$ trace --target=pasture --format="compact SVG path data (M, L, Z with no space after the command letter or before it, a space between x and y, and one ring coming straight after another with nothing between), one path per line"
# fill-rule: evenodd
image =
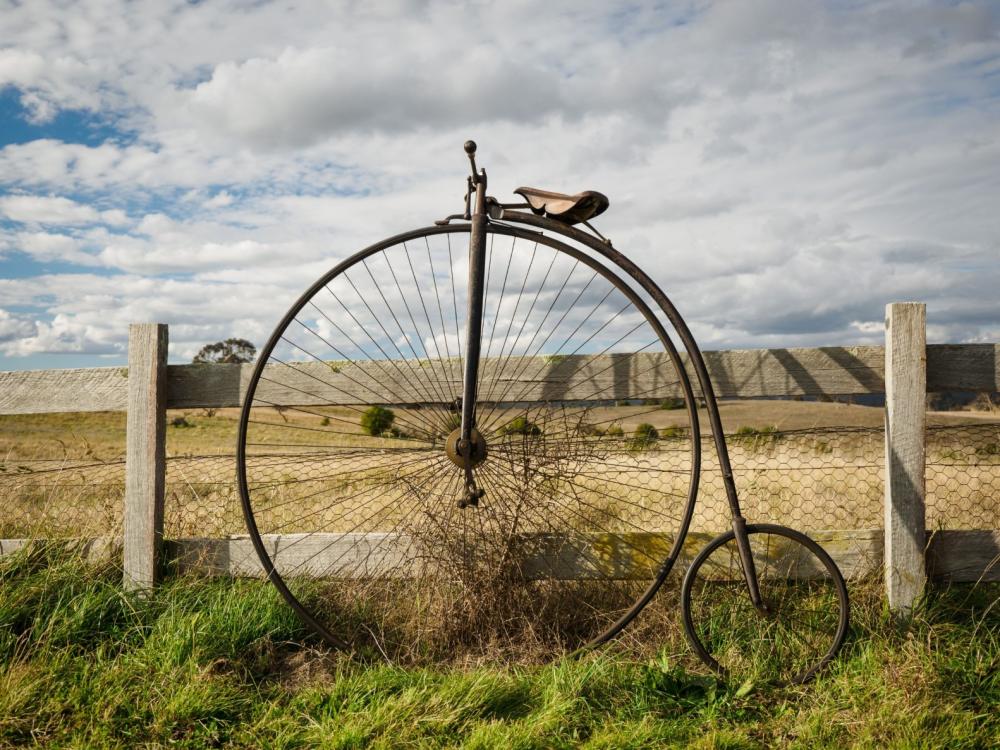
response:
M103 747L394 748L406 747L533 748L760 748L764 747L983 748L1000 744L1000 612L997 587L953 587L937 591L920 607L909 629L898 629L883 611L880 591L855 590L854 625L843 654L816 682L801 688L776 689L752 684L725 684L707 675L695 663L677 628L655 646L655 652L641 661L606 649L583 659L521 665L458 664L406 668L327 651L312 638L270 587L259 581L173 577L145 598L125 594L120 587L121 571L113 566L91 567L51 548L0 559L0 746Z
M881 409L837 403L744 400L721 403L724 428L729 434L734 466L748 518L760 521L790 520L805 530L875 528L881 526L883 454ZM0 493L5 507L0 513L0 538L41 535L92 536L120 527L124 481L125 414L118 412L0 416ZM171 537L240 535L244 528L235 490L233 457L238 413L236 409L188 409L168 411L166 446L168 460L165 535ZM932 412L928 416L928 528L1000 528L1000 510L993 499L1000 483L1000 428L988 412ZM318 414L287 410L264 417L276 426L257 427L258 440L279 434L283 442L315 443L315 432L289 428L319 428L328 412L341 431L324 438L335 448L339 440L355 442L361 433L356 412L328 406ZM649 423L665 434L683 421L683 412L649 406L620 406L595 409L588 417L594 422L621 426L625 442L640 423ZM693 529L709 532L727 527L728 512L713 450L706 439L704 474ZM662 493L681 489L663 486L663 469L686 469L688 444L683 434L660 449L630 456L658 476L652 486ZM307 455L268 459L264 450L259 463L265 478L290 474L325 476L345 472L330 458L318 463ZM386 458L339 481L359 481L394 465L389 453ZM369 444L387 449L407 447L406 442L371 437ZM319 479L299 490L304 496L324 485ZM315 509L299 503L293 513L304 516ZM711 433L703 423L703 439Z
M887 614L879 580L860 578L851 583L853 626L844 653L817 682L802 688L774 688L751 682L729 685L708 674L689 649L678 621L677 583L674 579L616 644L578 660L551 659L543 640L501 653L458 639L446 654L384 661L375 648L350 653L330 652L300 624L271 588L261 580L172 576L145 598L125 593L116 564L84 562L57 547L28 549L0 559L0 745L42 744L47 746L416 747L620 747L991 746L1000 741L995 711L1000 695L1000 591L995 583L936 588L921 605L910 628L899 628ZM721 409L749 519L783 521L808 530L881 526L882 410L834 403L782 401L726 401ZM125 414L99 413L0 416L4 501L0 537L102 535L121 527ZM185 409L167 413L166 537L240 535L244 531L233 481L236 410ZM979 411L928 415L928 515L944 528L997 528L998 426ZM639 405L599 407L588 419L621 426L624 440L645 422L667 437L682 415L673 410ZM698 545L727 523L717 465L706 442L707 465L691 543ZM624 444L611 463L644 462L651 475L684 463L683 435L655 450L633 451ZM277 474L351 472L350 466L319 462L305 449L270 461ZM320 477L304 486L357 493L383 469L369 465L338 489ZM317 427L325 417L287 410L264 417L278 425ZM358 441L350 412L331 406L322 413ZM371 440L390 450L406 443L388 436ZM299 503L296 515L316 511Z

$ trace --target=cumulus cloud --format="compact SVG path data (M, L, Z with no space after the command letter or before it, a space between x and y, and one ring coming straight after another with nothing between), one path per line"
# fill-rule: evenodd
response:
M35 335L37 328L34 322L26 317L13 314L0 308L0 346L8 342L16 342Z
M34 223L60 225L73 225L94 223L100 220L102 214L91 206L78 203L72 200L57 196L13 195L0 198L0 212L10 220L22 223Z
M88 111L108 127L110 136L90 145L45 137L0 147L0 245L7 260L74 263L80 272L0 281L0 305L17 312L4 351L12 355L44 351L119 352L128 321L157 319L171 323L172 356L184 358L204 342L232 335L263 338L288 300L335 261L373 241L459 210L466 163L459 144L474 136L498 198L522 183L569 192L598 188L613 202L598 226L667 289L708 346L806 345L879 340L883 305L898 298L927 300L932 337L982 341L1000 329L993 290L1000 284L1000 215L995 209L1000 183L996 74L1000 50L1000 11L987 2L636 2L626 6L518 1L457 6L446 2L251 4L104 4L85 9L37 1L7 8L0 34L0 85L16 88L28 120L42 122L61 112Z
M39 262L59 261L84 266L98 265L99 260L81 249L83 243L77 238L65 234L42 232L23 232L17 234L12 245L16 249L26 253Z

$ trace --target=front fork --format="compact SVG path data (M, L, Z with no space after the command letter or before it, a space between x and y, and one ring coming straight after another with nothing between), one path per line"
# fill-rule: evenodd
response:
M473 434L477 401L477 387L480 359L485 271L487 213L486 208L486 194L487 180L484 168L477 173L475 159L476 143L467 140L464 148L471 162L472 172L469 188L476 190L471 217L469 253L469 273L465 361L464 365L460 434L456 452L463 458L465 477L465 494L460 506L477 504L484 492L476 487L473 471Z
M746 519L741 515L735 515L732 522L734 534L740 556L741 566L751 601L756 609L766 614L767 608L761 596L758 579L746 527Z

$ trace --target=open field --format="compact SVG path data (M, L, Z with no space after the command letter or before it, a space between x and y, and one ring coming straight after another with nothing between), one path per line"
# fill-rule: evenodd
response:
M321 650L268 585L260 581L174 578L146 599L129 597L119 589L120 571L111 567L91 568L59 555L21 555L0 559L0 746L90 747L159 747L386 748L409 747L611 748L912 747L986 748L1000 745L1000 611L996 587L957 587L939 592L921 608L908 629L897 629L883 615L879 593L854 588L853 630L842 656L813 684L793 689L719 683L697 664L677 628L666 633L650 658L637 661L623 657L612 647L580 660L514 667L469 663L431 668L404 668Z
M725 428L731 434L746 431L729 442L747 517L758 520L778 520L806 529L876 528L882 526L882 409L831 403L780 401L728 401L721 404ZM113 413L0 416L0 492L6 501L0 516L0 539L41 533L81 536L105 534L120 527L125 415ZM256 458L258 480L275 485L273 504L285 514L274 525L289 524L285 532L319 530L319 519L311 515L326 490L351 494L356 507L366 500L360 484L375 489L379 475L393 470L405 455L390 451L416 445L411 441L361 437L357 413L340 406L323 411L337 428L329 439L322 414L290 410L265 415L253 429L256 441L283 443L284 458ZM168 465L166 527L168 536L224 536L244 532L233 480L236 409L171 411L167 431ZM1000 511L995 500L1000 492L1000 426L978 412L931 413L928 418L928 524L930 528L999 528ZM591 451L549 467L577 474L577 483L591 490L605 478L603 493L637 490L653 508L684 494L689 445L683 434L642 451ZM684 419L684 412L645 406L601 407L588 414L589 422L622 428L624 449L637 425L646 421L665 434ZM694 529L724 529L728 515L713 449L706 441L704 470ZM345 458L315 446L318 434L333 448L344 442L384 447L386 452ZM448 484L440 489L441 503L450 503L458 490L452 476L447 474ZM665 529L673 531L680 509L670 506L663 510ZM318 522L294 527L296 515ZM402 412L399 424L416 419ZM535 449L518 448L522 459ZM293 495L312 498L296 503Z
M724 429L738 436L729 442L747 517L785 522L806 530L881 527L882 409L833 403L781 401L723 401ZM124 413L0 416L0 492L6 501L0 515L0 538L46 534L81 536L108 534L120 526L123 483ZM392 471L406 453L416 460L422 454L391 451L425 446L411 441L361 437L357 411L333 406L315 414L291 409L265 415L253 429L256 441L283 443L285 457L256 458L257 479L273 486L274 525L286 532L304 531L347 529L355 524L349 513L326 514L318 503L331 491L358 507L366 500L363 484L375 489L380 474ZM236 409L170 411L167 430L168 467L166 524L167 536L223 536L243 533L243 523L233 482ZM635 427L646 421L665 435L685 418L684 412L645 406L599 407L586 415L590 423L622 428L620 451L584 449L586 442L576 442L576 460L554 460L560 444L555 443L549 473L569 471L582 488L612 494L636 487L644 506L661 508L665 530L674 530L680 509L668 506L685 491L689 443L682 434L641 451L626 450ZM981 412L949 412L928 415L928 527L1000 528L1000 426ZM714 454L708 441L694 529L716 531L726 526L728 516ZM341 443L377 446L386 451L339 458L337 451L315 456L317 435L334 449ZM451 504L458 491L454 476L441 474L448 482L438 488L442 505ZM511 443L507 458L536 450ZM419 418L401 411L398 422L405 429ZM430 460L441 460L443 452L427 451Z
M124 456L125 414L120 412L96 412L32 415L0 415L0 456L7 462L16 459L84 459L115 460ZM725 432L730 433L742 427L774 426L779 431L819 429L840 427L881 429L884 420L883 409L837 403L767 400L724 401L720 404ZM233 451L239 409L187 409L168 411L168 425L175 419L184 418L191 426L167 426L167 453L171 456L229 453ZM597 413L600 419L615 418L627 433L641 422L649 422L659 428L684 423L683 411L657 409L652 406L603 407ZM963 411L959 412L929 412L928 426L972 425L1000 419L991 412ZM314 417L288 409L283 416L290 421L310 422ZM700 410L703 434L709 433L704 410Z

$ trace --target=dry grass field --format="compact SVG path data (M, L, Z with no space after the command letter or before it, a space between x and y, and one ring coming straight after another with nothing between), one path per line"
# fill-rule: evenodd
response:
M785 401L726 401L720 406L738 480L748 518L783 522L805 529L881 527L882 409L844 404ZM0 416L0 538L45 533L70 536L108 533L118 528L121 514L125 416L119 413ZM394 471L413 442L362 436L357 413L345 407L330 407L320 415L291 410L263 415L253 429L253 441L281 443L281 451L259 451L286 455L254 458L260 480L276 485L275 492L289 492L288 480L296 481L297 496L317 496L335 475L342 488L361 498L365 481L374 487L381 473ZM233 480L237 409L170 411L167 430L168 471L166 524L168 536L222 536L244 532ZM1000 512L994 499L1000 489L1000 427L991 413L947 412L928 414L929 525L956 528L1000 528ZM689 443L682 434L644 451L594 451L563 459L559 469L578 473L581 486L613 486L616 465L629 483L647 488L641 504L652 505L685 490ZM687 420L684 412L645 406L598 407L587 415L588 422L621 427L624 447L639 424L650 423L664 435ZM727 516L714 450L706 439L700 497L693 528L704 531L725 528ZM357 457L313 456L321 424L332 420L336 430L320 437L333 447L339 442L379 447L380 453L366 455L363 466ZM294 526L295 516L308 516L317 509L307 501L282 505L291 531L319 525L320 518ZM401 410L397 424L415 423L415 417ZM441 473L450 483L437 491L450 494L452 473ZM502 475L501 453L489 459Z

